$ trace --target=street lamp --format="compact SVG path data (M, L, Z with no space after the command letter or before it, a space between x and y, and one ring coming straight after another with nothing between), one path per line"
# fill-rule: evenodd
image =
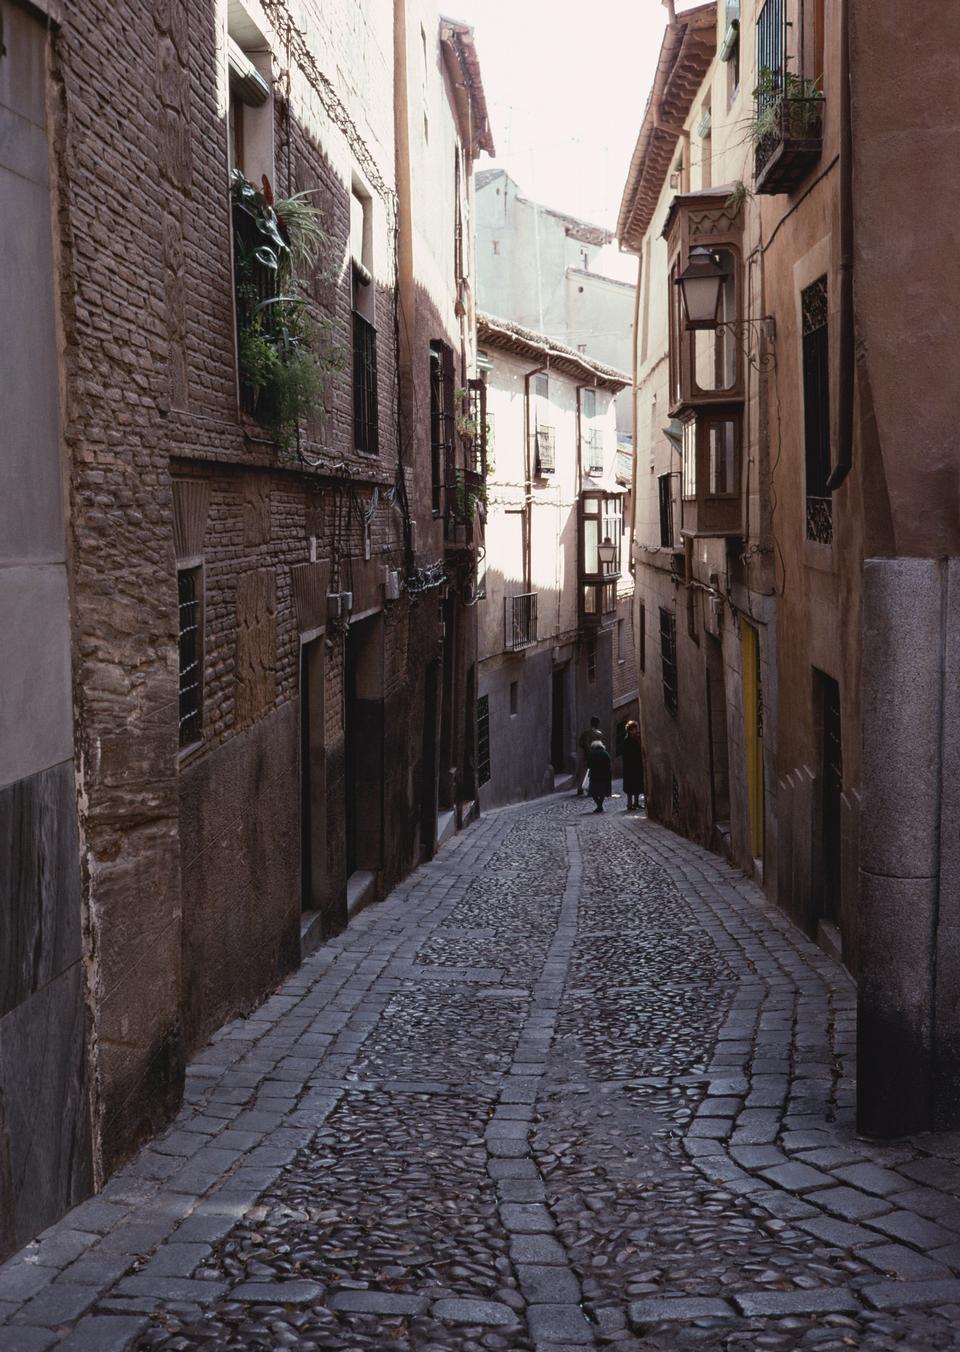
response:
M612 569L617 553L617 547L612 541L608 535L604 539L597 547L602 573L609 573Z
M690 250L687 267L676 279L682 299L685 330L714 330L718 327L723 286L730 274L714 251L703 247L697 247Z

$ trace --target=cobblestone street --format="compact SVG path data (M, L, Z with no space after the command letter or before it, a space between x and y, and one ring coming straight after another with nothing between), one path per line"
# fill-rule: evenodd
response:
M713 856L624 811L621 797L595 817L584 799L564 797L490 813L314 956L249 1018L231 1023L193 1062L180 1118L103 1189L0 1269L0 1349L318 1349L563 1349L595 1344L639 1349L960 1348L960 1135L883 1147L854 1136L855 990L845 974L768 906L759 890Z

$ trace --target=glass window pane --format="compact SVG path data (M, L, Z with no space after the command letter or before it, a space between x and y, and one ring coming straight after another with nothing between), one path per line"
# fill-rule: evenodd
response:
M731 389L735 383L737 371L735 331L729 327L715 330L701 330L693 332L694 374L697 387L704 392ZM719 324L728 324L736 319L736 262L734 254L728 249L718 248L713 251L722 267L727 270L727 276L722 286L719 314Z
M599 533L599 522L595 519L586 519L584 523L584 554L583 569L586 574L597 574L599 570L599 557L598 553Z
M736 493L737 487L735 480L735 460L734 423L732 418L712 421L709 427L709 490L712 495L728 495Z
M592 615L596 613L597 604L596 589L593 585L586 585L583 589L583 608L585 614Z
M696 419L689 419L683 423L682 440L682 452L683 472L682 491L684 499L692 499L696 497L697 480L696 471Z
M585 515L597 515L599 511L599 500L596 498L585 498L583 502L583 511Z

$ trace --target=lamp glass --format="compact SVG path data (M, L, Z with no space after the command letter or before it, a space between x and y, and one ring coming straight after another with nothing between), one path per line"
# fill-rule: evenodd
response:
M696 248L691 251L686 269L676 279L682 298L684 325L687 330L715 329L718 323L722 289L728 273L714 253L708 249Z

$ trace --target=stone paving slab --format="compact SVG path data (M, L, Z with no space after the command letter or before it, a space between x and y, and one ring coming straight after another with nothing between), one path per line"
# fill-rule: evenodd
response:
M855 993L849 979L726 863L641 818L586 813L577 798L557 798L488 814L317 953L250 1017L224 1027L192 1062L178 1119L104 1188L0 1269L0 1350L206 1348L277 1346L548 1349L623 1342L638 1329L649 1352L741 1348L960 1348L960 1132L887 1146L854 1136Z

